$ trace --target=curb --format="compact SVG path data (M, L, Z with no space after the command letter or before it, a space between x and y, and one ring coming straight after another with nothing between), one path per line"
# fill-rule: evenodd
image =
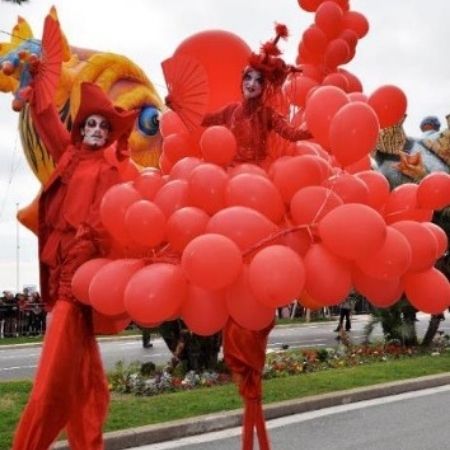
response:
M353 389L268 404L264 408L265 420L269 420L285 416L327 408L333 406L343 405L376 398L446 385L450 383L450 372L442 374L426 376L407 380L378 384L374 386ZM157 424L110 432L104 434L105 450L119 450L162 442L189 436L240 426L243 409L226 412L204 415L191 418L172 421L161 424ZM52 449L56 450L69 450L67 441L63 441L56 444Z

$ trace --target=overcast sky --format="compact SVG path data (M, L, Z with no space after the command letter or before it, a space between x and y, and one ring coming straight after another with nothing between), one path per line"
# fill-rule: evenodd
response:
M282 44L287 62L294 62L298 43L303 30L313 22L313 14L300 10L296 0L131 0L123 1L97 0L30 0L28 4L20 6L0 0L0 42L10 41L4 31L10 32L19 14L30 23L36 37L41 37L43 19L52 4L56 5L62 27L71 45L124 54L144 69L161 94L165 95L164 83L159 63L169 57L180 42L193 33L209 29L223 29L236 33L255 49L272 35L274 21L285 23L291 32L290 41ZM351 9L364 13L370 24L369 34L359 42L354 60L345 67L359 77L367 94L385 84L394 84L402 88L408 97L408 118L405 125L408 134L415 136L420 134L418 125L423 115L436 114L445 124L445 117L450 111L450 63L448 56L450 5L449 0L434 0L427 2L420 0L351 0ZM17 116L10 108L11 96L0 93L0 290L17 286L16 247L20 243L19 264L19 285L38 284L37 239L23 227L17 228L15 218L16 202L23 206L32 200L37 192L38 185L22 155L17 129Z

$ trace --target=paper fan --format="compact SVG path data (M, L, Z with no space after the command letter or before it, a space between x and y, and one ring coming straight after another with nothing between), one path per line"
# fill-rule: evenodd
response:
M206 71L202 65L195 59L191 57L183 55L177 55L162 62L162 68L166 82L169 94L166 98L167 105L176 112L189 130L192 130L199 126L206 112L209 98L208 80Z
M42 42L42 53L39 66L37 72L34 76L33 90L36 108L38 113L43 111L53 100L59 80L61 72L61 65L63 57L62 36L58 21L49 15L45 18Z

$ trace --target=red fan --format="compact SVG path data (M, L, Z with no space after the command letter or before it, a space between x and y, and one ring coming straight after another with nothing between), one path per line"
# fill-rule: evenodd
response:
M62 37L60 27L58 21L54 19L50 14L45 18L42 42L42 54L39 63L37 67L37 71L33 78L33 83L34 99L38 113L45 109L48 105L52 103L60 77L61 71L61 65L63 57Z
M162 67L169 93L166 99L166 104L177 113L186 126L191 131L199 126L206 112L209 99L208 78L205 68L195 59L191 57L183 55L176 55L162 62Z

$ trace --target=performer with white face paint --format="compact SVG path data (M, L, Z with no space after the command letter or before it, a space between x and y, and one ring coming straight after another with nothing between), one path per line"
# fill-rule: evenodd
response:
M207 114L202 121L202 126L224 125L232 131L237 141L237 152L234 163L242 163L246 162L264 165L270 164L269 155L268 140L270 133L274 132L286 140L294 142L299 140L308 139L312 137L308 131L295 128L288 123L283 116L277 113L272 106L272 102L276 94L280 89L288 74L296 69L286 65L282 59L277 56L281 53L276 46L279 38L284 37L285 27L277 25L277 36L274 40L264 44L260 54L253 53L249 60L249 65L244 69L241 87L243 99L241 102L228 105L220 111Z
M92 83L81 83L80 107L73 123L70 136L60 119L54 103L38 109L33 98L30 105L34 125L55 162L56 167L41 196L39 207L39 238L41 293L47 309L51 314L51 323L47 329L42 353L33 389L15 435L13 450L43 450L49 448L62 429L66 428L71 449L79 450L103 450L102 429L108 407L109 393L94 333L95 317L91 307L78 302L72 294L71 283L74 272L87 260L109 254L111 243L100 221L100 203L105 192L113 185L122 182L120 170L127 158L125 154L127 138L136 117L136 113L120 111L113 106L100 87Z
M100 147L104 146L107 140L109 132L110 126L108 120L102 116L94 114L87 118L84 127L79 131L83 137L83 144L90 146L94 149Z

